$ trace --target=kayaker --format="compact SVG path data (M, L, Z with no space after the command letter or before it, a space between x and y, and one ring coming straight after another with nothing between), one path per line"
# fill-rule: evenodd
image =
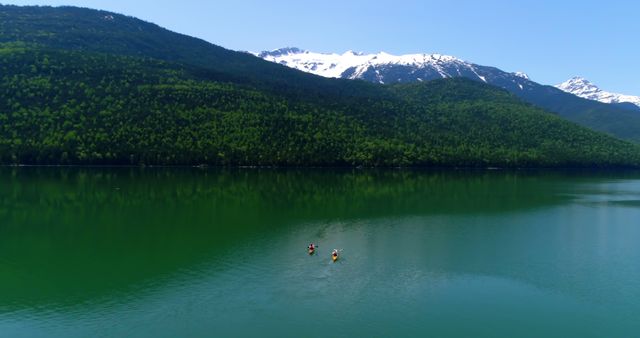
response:
M312 243L310 243L308 247L309 250L315 250L315 245Z

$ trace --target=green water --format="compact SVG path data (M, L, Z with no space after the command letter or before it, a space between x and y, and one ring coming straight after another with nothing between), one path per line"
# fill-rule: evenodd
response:
M271 170L55 168L0 168L0 337L410 337L414 336L503 337L629 337L640 334L640 173L456 171L443 172L396 170ZM317 254L308 256L305 246L312 241L320 244ZM340 261L332 264L329 252L335 248L343 250Z

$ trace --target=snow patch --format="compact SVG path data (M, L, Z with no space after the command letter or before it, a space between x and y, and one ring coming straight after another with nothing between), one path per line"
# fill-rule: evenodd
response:
M605 103L632 103L640 107L640 96L636 96L613 93L605 91L586 79L582 77L577 76L556 86L557 88L580 97Z
M443 65L457 64L461 67L471 67L468 63L454 57L440 54L423 54L393 55L383 52L375 54L365 54L360 52L348 51L342 54L332 53L315 53L292 47L251 54L267 60L278 63L286 62L288 66L303 71L326 77L338 78L349 69L355 69L349 77L353 79L361 77L371 66L375 68L388 65L399 65L420 68L432 67L444 78L452 77L443 69Z

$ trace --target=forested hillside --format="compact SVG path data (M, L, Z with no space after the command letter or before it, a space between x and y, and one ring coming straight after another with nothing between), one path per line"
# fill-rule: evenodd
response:
M552 166L607 167L640 165L640 150L638 146L581 127L520 101L505 91L466 79L449 79L420 84L384 86L357 81L324 79L267 62L246 54L227 51L202 41L173 33L135 19L97 11L72 8L41 8L0 6L0 113L0 162L4 164L125 164L172 165L177 164L315 166L502 166L509 167ZM190 62L191 57L176 57L191 52L176 50L192 44L203 45L201 51L210 61ZM173 44L178 46L171 57L157 54L159 44L171 53ZM103 27L115 21L125 22L113 29ZM135 34L151 28L151 38Z

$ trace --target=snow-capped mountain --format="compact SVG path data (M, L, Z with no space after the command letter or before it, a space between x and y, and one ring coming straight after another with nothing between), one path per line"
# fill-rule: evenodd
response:
M632 103L640 107L640 97L636 96L626 95L608 92L601 89L591 82L581 77L575 77L555 87L580 97L605 103Z
M640 142L640 107L629 103L610 104L586 99L552 86L540 84L531 80L528 75L520 72L507 72L494 67L484 66L468 62L455 57L438 54L415 54L396 56L385 53L365 54L351 51L341 54L326 54L307 51L297 48L285 48L276 50L252 54L258 57L303 71L326 77L358 79L376 83L402 83L426 81L452 77L463 77L505 89L524 101L574 122L599 131L617 136L621 138Z
M342 54L330 54L310 52L297 48L283 48L278 50L254 53L257 57L303 71L326 77L367 80L372 82L389 83L426 81L440 78L465 77L500 86L506 89L524 90L533 84L525 73L508 73L495 68L476 65L451 56L436 54L412 54L396 56L382 52L375 54L366 54L349 51Z

